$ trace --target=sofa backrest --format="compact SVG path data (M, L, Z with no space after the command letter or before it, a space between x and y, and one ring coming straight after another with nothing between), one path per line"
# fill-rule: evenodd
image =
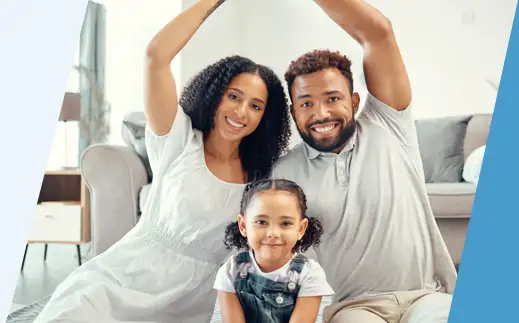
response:
M464 145L464 158L467 159L470 154L477 148L486 144L490 127L492 116L492 114L475 114L470 120L467 126L466 135ZM140 111L128 112L124 117L123 120L127 122L141 123L145 123L145 117L144 112ZM132 138L126 127L123 126L122 131L123 140L129 146Z
M486 145L492 117L492 114L475 114L470 120L467 127L464 145L464 155L465 161L471 153L477 148L483 145Z

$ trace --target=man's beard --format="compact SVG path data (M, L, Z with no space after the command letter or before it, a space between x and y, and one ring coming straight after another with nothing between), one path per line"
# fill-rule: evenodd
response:
M297 129L303 141L311 147L321 152L333 152L340 148L344 146L353 135L356 129L356 123L354 117L347 123L345 125L343 120L337 127L341 127L340 131L336 137L323 140L318 140L314 138L311 134L313 130L308 129L308 132L303 132L298 126ZM338 121L334 120L327 119L320 122L317 124L326 123L332 121ZM312 126L318 125L314 123Z

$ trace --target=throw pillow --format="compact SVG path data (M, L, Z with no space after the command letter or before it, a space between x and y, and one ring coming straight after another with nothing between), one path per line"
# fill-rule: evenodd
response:
M486 149L486 145L477 148L470 154L465 162L462 176L465 181L473 184L477 186L483 161L484 155Z
M423 164L426 183L454 183L462 181L462 174L464 163L464 142L467 126L471 116L458 116L433 119L428 119L416 120L415 122L420 152Z
M123 138L126 144L133 148L137 154L141 159L146 169L148 176L149 181L151 182L153 177L152 172L147 153L145 142L145 132L146 120L123 120Z

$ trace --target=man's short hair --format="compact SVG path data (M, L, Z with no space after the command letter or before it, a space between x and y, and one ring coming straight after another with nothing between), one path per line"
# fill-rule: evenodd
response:
M304 54L294 61L291 62L284 76L285 80L287 83L290 98L292 98L291 92L293 83L296 77L330 68L337 68L345 78L346 77L350 84L350 91L353 95L353 79L351 69L351 61L345 56L336 51L334 52L327 50L315 50Z

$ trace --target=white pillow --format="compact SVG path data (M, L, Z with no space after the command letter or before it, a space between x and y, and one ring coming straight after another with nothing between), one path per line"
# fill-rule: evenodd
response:
M463 179L467 182L472 183L477 186L479 179L481 169L485 151L487 145L484 145L477 148L470 154L465 162L462 175Z

